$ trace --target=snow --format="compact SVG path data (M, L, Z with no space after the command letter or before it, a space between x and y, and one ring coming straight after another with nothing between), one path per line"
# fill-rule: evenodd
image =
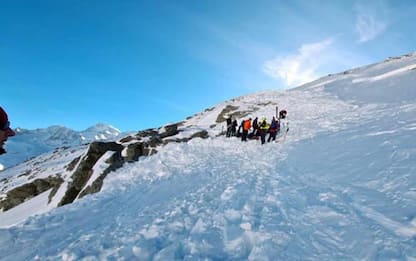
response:
M351 82L356 83L357 83L366 81L371 82L377 81L391 77L392 77L400 73L406 72L411 70L416 69L416 64L411 64L413 65L406 66L392 71L375 76L366 78L361 78L355 79Z
M416 56L410 55L378 64L352 70L345 74L332 75L295 89L283 92L266 91L228 101L186 120L180 137L184 137L198 129L209 128L210 139L195 138L186 143L169 143L149 157L141 157L138 162L125 164L122 168L108 174L101 192L84 197L69 205L48 211L40 198L30 204L45 213L5 224L0 230L0 260L177 260L416 260L416 145L414 139L416 132L416 96L413 85L416 80L416 70L399 70L415 63ZM221 111L228 105L237 105L248 112L247 117L264 115L270 119L274 112L276 104L287 110L291 128L285 139L261 146L256 139L243 143L237 138L216 137L222 126L210 128ZM377 81L363 81L354 83L354 79L372 79L382 75ZM0 213L1 221L8 212ZM394 93L396 98L385 97Z
M37 197L31 199L6 212L2 215L1 224L2 227L8 227L21 222L29 216L31 216L44 213L52 209L54 206L48 204L48 197L52 189L42 193Z

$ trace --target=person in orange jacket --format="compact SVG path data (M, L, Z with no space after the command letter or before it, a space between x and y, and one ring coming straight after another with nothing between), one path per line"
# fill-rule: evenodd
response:
M248 119L243 121L243 128L242 137L242 141L247 141L247 139L248 133L251 127L251 121L252 119L250 118Z

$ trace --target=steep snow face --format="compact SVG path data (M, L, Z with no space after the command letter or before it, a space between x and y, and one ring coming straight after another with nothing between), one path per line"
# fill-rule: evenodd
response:
M353 101L360 104L377 103L393 103L414 102L416 95L415 81L416 65L416 54L410 54L405 56L389 59L382 63L372 65L344 72L343 73L327 77L305 85L300 88L324 88L326 92L336 95L339 99Z
M121 132L112 126L102 124L98 124L80 132L61 126L52 126L44 129L28 130L19 128L16 132L17 134L13 139L9 139L6 145L8 153L3 155L0 159L0 164L5 166L6 168L13 166L31 158L59 147L68 147L77 146L97 140L105 140L109 141L117 139Z
M408 70L416 61L416 55L409 55L377 64L326 77L314 82L286 92L267 91L233 99L198 114L183 122L183 130L194 128L207 129L211 139L194 139L187 143L170 143L154 155L126 165L109 175L101 192L39 216L32 217L16 226L3 223L0 233L0 258L5 260L50 259L76 260L81 259L139 259L172 260L176 259L309 260L413 260L416 256L416 146L414 139L416 132L416 96L411 82L416 82L416 70ZM216 137L223 129L222 114L232 115L238 119L266 116L269 120L274 114L276 106L289 112L290 131L279 138L279 142L261 145L255 140L243 143L237 138ZM49 207L43 194L4 214L12 216L33 206L43 209ZM391 93L404 99L388 98Z

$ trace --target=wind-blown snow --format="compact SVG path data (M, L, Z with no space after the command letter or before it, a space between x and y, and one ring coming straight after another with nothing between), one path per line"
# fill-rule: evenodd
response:
M416 116L415 70L399 70L416 62L416 57L411 55L383 63L353 70L345 74L332 75L299 88L284 92L268 91L238 98L231 102L226 102L185 122L185 126L207 127L215 122L216 117L227 104L240 105L240 109L252 111L248 116L273 116L276 102L280 107L287 109L291 128L288 134L278 142L261 146L257 140L243 143L239 139L212 136L207 139L194 139L187 143L170 143L154 155L126 165L109 174L100 193L88 196L74 203L28 219L14 226L0 229L0 258L6 260L50 259L77 260L179 260L236 260L414 260L416 256ZM381 77L376 81L353 81L357 79L371 79L394 72L388 77ZM395 97L383 97L393 93ZM257 106L265 102L269 105Z

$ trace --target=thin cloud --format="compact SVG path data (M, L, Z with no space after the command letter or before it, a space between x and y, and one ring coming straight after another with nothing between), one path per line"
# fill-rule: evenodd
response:
M307 44L302 45L297 51L297 53L276 58L265 62L263 66L263 71L271 77L281 80L289 87L295 87L311 81L315 79L319 76L317 71L321 65L323 53L334 43L332 38L320 42Z
M370 41L374 39L378 36L384 32L387 27L387 22L384 21L383 16L384 10L383 6L368 7L361 5L356 5L357 15L355 27L357 32L359 36L359 42L362 43Z

